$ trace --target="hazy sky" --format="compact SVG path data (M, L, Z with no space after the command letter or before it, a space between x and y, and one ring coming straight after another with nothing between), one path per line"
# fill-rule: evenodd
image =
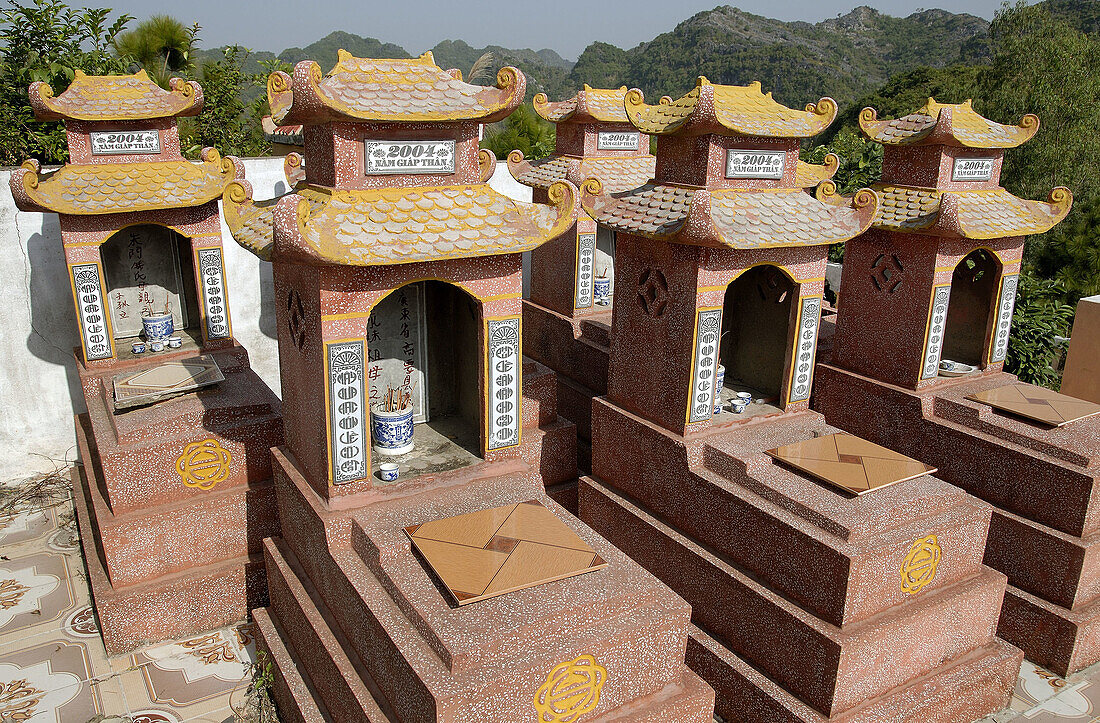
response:
M234 42L255 50L280 51L287 47L304 46L337 29L398 44L414 55L446 39L462 39L477 48L492 44L515 48L552 49L573 61L588 44L599 39L626 49L647 41L693 15L721 4L721 0L481 0L477 1L353 0L273 0L238 2L231 0L103 0L101 4L143 19L154 13L168 13L187 23L198 22L203 28L200 38L202 47L216 47ZM867 4L890 15L907 15L914 10L914 2L899 0L796 0L790 1L742 0L734 5L748 12L784 20L802 20L814 22L846 13L858 4ZM957 0L946 7L953 12L965 12L991 19L1001 0Z

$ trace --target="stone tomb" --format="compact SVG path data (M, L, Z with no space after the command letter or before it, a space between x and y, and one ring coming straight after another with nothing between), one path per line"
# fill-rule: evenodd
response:
M1040 121L1029 114L1017 125L1000 125L978 115L968 103L947 106L930 99L921 109L895 120L880 120L870 107L859 116L864 134L885 145L883 177L876 190L883 199L872 230L847 244L832 354L818 365L815 404L831 423L939 468L939 476L994 506L984 561L1010 579L997 635L1022 648L1029 659L1064 676L1100 660L1100 569L1097 565L1099 518L1095 492L1100 461L1100 417L1078 418L1089 405L1074 400L1049 401L1052 392L1022 384L1003 371L1025 236L1049 230L1069 213L1073 195L1065 188L1055 188L1046 202L1017 199L998 185L1004 152L1031 139Z
M88 77L78 71L71 86L56 98L45 83L31 84L30 99L38 120L65 120L71 162L41 177L37 161L28 161L11 176L11 189L20 210L58 213L81 340L75 356L87 412L77 417L78 448L83 465L74 476L76 505L96 608L108 653L120 653L145 642L193 634L241 620L267 597L260 554L262 540L278 529L268 448L283 441L279 400L249 367L247 351L234 341L228 307L217 202L226 184L244 173L238 161L206 148L198 165L181 158L175 117L199 114L204 96L196 83L173 79L170 92L161 89L142 72L129 76ZM170 311L183 339L182 348L134 355L129 347L140 333L142 311Z
M273 452L283 533L266 543L271 606L255 612L263 643L277 664L275 695L284 716L294 719L437 721L711 721L714 693L683 664L690 612L685 602L546 496L544 487L576 478L575 427L556 414L557 383L551 370L522 356L522 255L575 226L577 189L565 180L547 189L549 205L517 203L487 186L497 160L478 148L479 124L504 118L522 102L526 79L513 67L500 70L495 88L472 85L435 65L430 53L412 60L370 60L340 52L337 66L326 75L310 60L269 78L268 95L276 124L304 126L304 155L286 158L292 192L274 201L253 202L247 183L230 184L223 209L236 241L273 263L287 442ZM382 479L368 425L375 369L418 397L413 451L398 457L399 479ZM484 521L499 518L507 533L489 531Z
M617 233L617 271L607 396L593 402L593 477L580 480L578 516L686 598L694 611L687 663L717 691L717 712L726 720L779 721L861 720L973 721L1008 704L1022 654L994 636L1006 578L981 564L991 508L894 453L839 433L808 407L828 245L866 232L877 212L878 197L866 189L844 200L827 179L807 194L796 177L799 141L825 129L834 118L837 105L827 97L800 110L785 108L753 85L721 87L703 79L682 99L649 106L633 91L626 96L626 115L639 131L658 136L655 180L631 192L605 194L594 180L583 184L583 209ZM741 413L715 410L715 371L721 362L726 384L753 397ZM855 473L894 483L869 491L837 488ZM789 463L809 445L819 460L804 473Z

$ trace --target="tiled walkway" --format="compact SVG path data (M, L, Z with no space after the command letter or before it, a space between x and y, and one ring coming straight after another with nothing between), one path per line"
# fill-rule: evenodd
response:
M139 723L234 723L257 720L240 712L246 695L254 652L252 626L246 623L179 641L154 646L108 660L95 622L70 499L57 496L23 505L16 514L0 513L0 723L83 723L114 717ZM1025 661L1010 708L980 723L1050 723L1060 721L1100 723L1100 665L1064 680Z

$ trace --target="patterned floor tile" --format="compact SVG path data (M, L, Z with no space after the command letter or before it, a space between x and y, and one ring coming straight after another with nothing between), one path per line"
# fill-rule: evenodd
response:
M70 561L61 553L43 551L0 561L0 651L5 651L18 640L33 637L45 631L59 629L63 626L65 618L79 606L86 603L88 598L87 588L78 580L74 582Z
M1054 723L1060 721L1093 721L1097 716L1095 699L1100 691L1086 680L1078 683L1070 684L1053 697L1049 698L1021 715L1019 720L1031 723Z
M86 721L104 712L105 708L99 685L88 680L92 674L91 661L85 644L56 638L40 642L32 646L0 657L0 720L19 720L25 723L70 723L74 721ZM115 713L125 712L123 700L117 697L110 700L116 708Z

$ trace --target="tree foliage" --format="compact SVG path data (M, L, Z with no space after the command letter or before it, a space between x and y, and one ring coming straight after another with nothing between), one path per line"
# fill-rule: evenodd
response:
M166 89L171 77L189 72L194 69L193 55L200 27L197 23L189 27L173 17L166 15L154 15L139 24L134 28L118 34L113 43L118 56L131 58L143 68L153 80Z
M1061 352L1055 337L1069 337L1075 308L1064 301L1065 291L1056 281L1041 279L1029 273L1023 273L1020 277L1014 316L1012 320L1010 341L1005 366L1006 370L1016 374L1024 382L1055 388L1059 385L1060 375L1054 369L1054 363Z
M243 68L250 51L239 46L229 46L223 49L223 56L220 60L203 62L199 70L199 81L203 88L205 101L203 110L196 120L187 119L187 123L181 123L181 142L185 155L196 158L203 147L215 147L224 155L257 156L266 154L271 147L263 135L261 120L269 111L265 96L248 93L249 89L264 85L268 73L247 73ZM287 64L268 60L269 70L285 69Z
M486 127L486 131L481 146L495 153L499 159L505 159L511 150L517 149L523 152L525 157L529 159L543 158L553 153L556 143L556 135L554 126L537 115L532 106L525 103L503 121Z
M45 163L60 163L67 160L68 154L63 125L58 122L39 123L35 121L28 97L28 86L37 80L49 84L56 95L69 86L77 70L90 74L111 74L125 72L129 59L112 53L113 41L133 17L124 14L111 19L111 10L100 8L72 9L59 0L37 0L26 6L9 0L0 13L0 165L17 165L31 156Z

